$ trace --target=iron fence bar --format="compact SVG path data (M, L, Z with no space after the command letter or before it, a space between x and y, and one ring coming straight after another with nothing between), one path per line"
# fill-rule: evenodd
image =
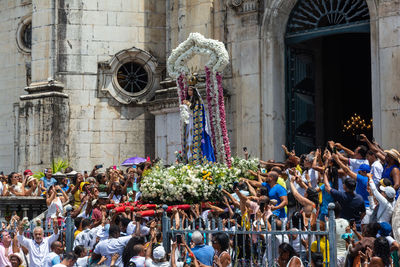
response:
M71 207L71 209L67 209L66 227L65 231L66 237L65 236L66 246L66 252L71 252L73 248L74 235L73 230L73 220L70 213L72 209Z
M311 262L311 244L312 246L311 239L312 235L309 233L311 232L310 225L311 222L309 222L307 228L309 230L308 237L308 259L310 264Z
M167 215L167 211L168 207L167 205L163 205L162 207L164 211L163 210L162 222L162 226L163 242L163 246L168 254L170 252L169 247L170 242L169 227L168 228L169 224L168 223L169 219Z
M336 239L336 226L334 210L335 208L335 204L331 202L328 206L329 220L329 262L330 266L337 266L337 261L336 254L337 256ZM328 250L327 244L326 242L326 248L324 249Z

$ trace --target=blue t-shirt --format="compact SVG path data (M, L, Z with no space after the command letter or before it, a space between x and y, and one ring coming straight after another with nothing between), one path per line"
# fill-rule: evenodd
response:
M320 210L320 213L324 215L328 215L328 207L329 203L334 202L333 198L332 197L325 189L325 184L324 184L320 187L322 194L322 202ZM333 185L331 184L333 183L329 182L331 186Z
M369 207L369 203L368 198L369 194L367 190L368 181L368 177L357 174L356 193L362 196L363 199L366 207Z
M287 196L287 192L285 188L278 184L276 184L271 188L268 183L264 183L266 182L262 183L262 186L267 187L269 191L269 198L277 200L277 206L282 202L281 199L282 196ZM288 217L286 215L285 208L281 208L281 209L273 211L273 214L277 215L280 218L284 218Z
M69 188L69 185L66 185L63 187L60 188L65 192L67 192Z
M191 249L194 255L199 262L203 264L208 266L212 266L213 265L213 261L214 255L215 254L214 249L212 246L204 245L196 245L195 247Z
M54 257L51 261L52 265L60 264L61 262L60 256L58 255Z
M357 223L360 223L361 219L361 214L365 212L365 206L364 201L361 195L355 193L341 192L335 189L331 189L330 193L334 200L339 202L342 208L341 214L340 217L346 219L346 220L355 219Z
M39 180L44 182L44 186L46 189L47 190L48 190L50 186L55 185L57 182L58 181L54 178L52 176L50 180L49 180L45 177L43 177Z

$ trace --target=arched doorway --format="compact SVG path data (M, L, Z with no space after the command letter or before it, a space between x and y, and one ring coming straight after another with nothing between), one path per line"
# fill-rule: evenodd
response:
M318 146L324 146L327 140L334 139L350 146L354 143L355 137L351 135L358 132L344 126L356 112L365 121L365 132L372 133L372 127L367 129L372 117L371 96L371 53L369 11L365 0L348 1L344 0L299 0L291 12L287 25L285 38L286 66L286 138L289 148L295 148L297 153L306 153Z

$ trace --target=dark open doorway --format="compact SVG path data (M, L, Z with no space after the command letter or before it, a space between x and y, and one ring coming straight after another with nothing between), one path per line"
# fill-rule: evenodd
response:
M347 121L351 121L351 117L356 113L364 120L366 125L370 124L372 116L371 81L371 58L370 35L365 33L353 33L334 36L327 36L322 39L322 90L323 104L315 110L323 109L323 141L332 140L337 140L350 147L353 147L355 143L355 138L352 134L363 132L368 134L372 133L372 128L352 131L344 128L344 124L348 124Z
M367 125L371 124L372 113L371 98L371 66L370 33L345 33L320 37L287 45L287 88L288 144L291 148L295 148L297 153L306 153L318 146L324 147L328 140L334 140L352 148L355 144L356 134L362 132L368 135L372 134L372 126L367 130ZM345 126L352 123L351 117L356 113L360 120L364 119L365 125L363 131L355 126L363 127L356 122L348 130Z

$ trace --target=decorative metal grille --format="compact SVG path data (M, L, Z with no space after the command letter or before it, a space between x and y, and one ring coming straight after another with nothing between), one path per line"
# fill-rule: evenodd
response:
M349 24L357 22L369 20L369 12L367 4L364 0L300 0L292 12L288 24L287 33L293 33L307 31L319 28L342 24Z
M22 34L22 41L24 46L30 49L31 49L32 43L32 24L30 23L25 26L25 27Z
M144 68L144 66L138 63L134 62L129 62L122 65L119 69L117 74L117 78L118 82L122 89L130 93L136 93L141 91L145 88L148 83L148 74Z

